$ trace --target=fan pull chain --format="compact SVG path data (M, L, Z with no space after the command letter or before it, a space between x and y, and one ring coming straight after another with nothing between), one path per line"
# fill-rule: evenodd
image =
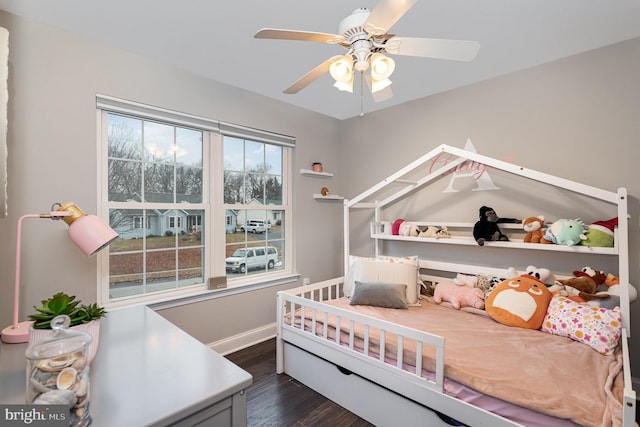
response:
M360 72L360 98L361 109L360 116L361 118L364 114L364 106L363 87L364 73L362 72Z

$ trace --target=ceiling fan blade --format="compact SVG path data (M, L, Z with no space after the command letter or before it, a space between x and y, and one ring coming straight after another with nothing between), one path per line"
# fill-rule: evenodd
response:
M339 44L345 41L344 37L340 35L324 33L279 29L266 28L260 30L255 34L254 38L291 40L304 41L319 42L333 44Z
M300 91L327 72L329 71L330 65L342 56L338 55L327 60L316 67L301 78L292 85L283 91L286 94L294 94Z
M374 36L386 34L391 27L418 1L416 0L380 0L371 12L364 26L365 31Z
M480 43L476 41L442 39L420 38L414 38L394 36L387 41L385 45L385 51L391 54L425 57L431 58L464 61L470 61L474 59L480 48Z

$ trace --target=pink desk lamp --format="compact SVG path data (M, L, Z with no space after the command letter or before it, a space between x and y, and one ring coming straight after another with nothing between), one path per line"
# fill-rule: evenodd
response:
M13 323L2 330L1 340L6 343L23 343L28 341L31 321L18 322L19 305L20 266L21 250L21 233L23 220L29 218L49 218L53 220L63 219L69 227L69 237L81 250L86 256L90 256L104 248L117 238L118 234L113 230L99 217L92 215L87 215L72 202L62 205L58 203L54 204L50 213L44 214L28 214L19 218L17 225L16 252L15 280L14 285L14 300Z

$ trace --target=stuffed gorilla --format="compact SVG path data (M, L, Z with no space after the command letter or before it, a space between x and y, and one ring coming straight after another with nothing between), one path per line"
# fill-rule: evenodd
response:
M520 220L513 218L500 218L493 208L486 206L482 206L479 210L479 221L474 224L473 235L478 245L483 246L486 241L509 241L508 237L502 233L498 226L499 223L519 223Z

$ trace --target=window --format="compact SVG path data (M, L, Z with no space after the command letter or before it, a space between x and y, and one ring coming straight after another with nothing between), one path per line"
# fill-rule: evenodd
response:
M132 224L133 222L133 228L136 229L144 228L149 229L151 228L151 222L149 217L135 216L133 218Z
M207 278L227 275L227 287L237 287L286 276L292 273L290 232L286 220L290 215L291 197L289 184L292 138L182 114L98 95L98 123L101 130L100 157L103 171L100 178L102 193L101 213L120 236L100 255L101 304L134 302L173 298L207 291Z
M286 214L287 210L286 199L283 195L283 161L285 148L281 146L229 136L224 136L224 200L227 213L235 217L236 225L226 237L226 253L229 258L239 249L254 247L256 257L260 258L253 266L247 265L246 268L227 263L227 277L231 279L243 276L262 274L270 269L281 270L287 269L285 237ZM265 249L268 245L277 248L277 256L268 261L265 257Z

